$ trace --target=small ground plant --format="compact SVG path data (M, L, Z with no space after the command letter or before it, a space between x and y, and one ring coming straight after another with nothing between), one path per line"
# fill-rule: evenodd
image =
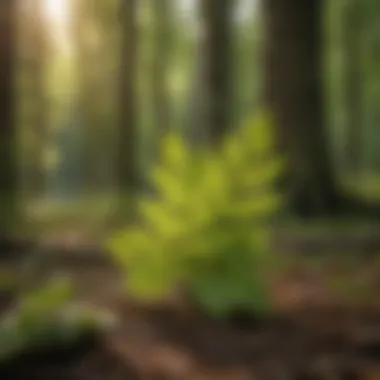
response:
M97 314L90 310L76 309L72 309L69 304L72 299L72 287L70 281L65 279L57 278L48 283L44 288L22 295L18 303L8 312L4 314L0 320L0 363L11 359L19 353L25 350L51 345L71 343L83 337L86 333L100 329L103 326L102 321Z
M270 219L278 210L282 200L274 189L274 182L282 171L283 161L274 154L271 124L266 116L261 116L229 136L217 148L206 148L202 151L193 152L178 135L169 135L163 143L161 163L153 170L152 176L156 191L156 197L142 200L140 206L141 224L123 229L111 237L109 244L111 253L126 271L126 281L129 292L141 299L159 299L167 294L180 283L184 283L189 292L205 311L217 316L224 316L236 309L256 312L268 310L269 298L261 275L270 257L267 237Z

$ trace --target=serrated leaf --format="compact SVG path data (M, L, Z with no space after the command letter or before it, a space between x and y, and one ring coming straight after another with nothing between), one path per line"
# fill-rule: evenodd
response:
M261 187L265 187L272 186L274 181L278 179L280 174L284 171L285 167L283 160L273 158L262 162L260 166L252 166L250 171L248 170L240 176L240 182L236 185L245 188L259 189Z
M152 173L152 177L159 193L165 203L166 202L171 203L175 205L183 203L185 200L186 194L186 190L184 187L184 182L180 176L173 173L163 167L156 167Z
M162 257L160 261L156 259L149 262L142 263L138 271L133 271L127 279L126 283L129 291L133 294L143 299L150 300L163 297L176 283L177 275L175 266L169 266L164 262ZM157 255L162 255L162 252L157 251Z
M173 135L169 135L163 140L162 145L162 165L169 168L172 168L173 170L178 172L185 169L189 163L191 159L189 154L188 149L184 142L179 135Z
M245 220L253 222L255 220L259 220L263 217L273 215L277 212L282 202L280 197L276 194L267 194L262 197L258 195L256 199L241 199L237 201L230 205L226 212L226 213L230 218L234 218L238 220Z
M124 264L126 265L137 256L141 254L150 250L152 246L152 242L150 238L145 231L140 228L132 228L126 231L122 231L110 238L107 245L109 250L120 264Z
M158 234L164 238L172 237L182 233L186 228L184 221L180 219L175 211L170 209L166 203L162 203L154 201L146 201L141 204L141 212L145 222L154 231Z
M273 125L271 119L268 115L263 113L251 121L248 121L242 128L240 137L241 139L241 148L246 152L250 152L251 156L255 156L259 157L264 154L271 153L274 146L274 136Z

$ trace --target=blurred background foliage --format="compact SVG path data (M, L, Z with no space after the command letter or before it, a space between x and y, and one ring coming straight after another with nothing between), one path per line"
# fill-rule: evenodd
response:
M20 170L23 193L27 205L50 218L68 207L75 209L82 208L92 214L86 204L90 193L92 199L99 198L99 202L110 204L108 200L118 194L118 175L116 149L120 119L119 105L120 77L124 68L120 62L123 46L122 4L120 0L101 1L39 0L33 1L19 0L18 103L18 120L21 145L21 161ZM134 75L136 75L135 129L137 133L133 149L137 152L140 184L144 187L147 170L154 160L158 138L168 130L174 129L193 134L189 129L201 129L192 125L202 104L197 104L202 93L199 69L202 65L203 55L201 44L202 26L195 1L162 1L142 0L135 5L136 41L130 40L136 51ZM234 91L231 108L237 124L251 115L258 103L260 83L259 78L259 55L260 33L256 6L249 1L238 1L235 10L233 55L236 67L233 71ZM59 206L65 199L65 206Z
M133 193L149 191L147 180L149 169L155 161L160 138L169 130L179 131L196 145L214 139L224 130L241 124L262 108L265 96L267 63L264 52L271 44L265 7L259 1L241 0L214 2L210 0L141 0L137 1L107 0L19 0L17 6L18 29L17 76L17 132L20 144L19 175L24 203L29 218L52 221L55 216L70 215L70 219L80 215L89 223L94 220L94 203L99 204L99 220L103 221L120 198L130 198ZM378 200L380 182L378 176L380 162L378 133L380 89L379 73L377 69L380 32L378 24L379 4L373 0L330 0L316 3L323 14L321 45L324 68L321 78L327 115L325 128L329 137L328 148L335 179L340 187L366 198ZM293 17L283 13L283 26L294 23ZM287 7L296 14L297 5L290 1ZM267 2L273 11L277 2Z

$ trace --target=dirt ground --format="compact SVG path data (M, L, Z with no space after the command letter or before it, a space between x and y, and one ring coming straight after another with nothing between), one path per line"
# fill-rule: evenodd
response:
M90 337L71 347L49 347L43 350L25 353L7 365L0 366L0 378L12 380L36 379L41 380L133 380L137 379L156 380L236 380L327 379L353 379L374 380L380 378L380 315L371 311L315 310L273 320L253 321L244 319L220 322L192 313L186 313L167 308L133 311L129 306L124 309L122 325L120 329L102 337Z
M170 304L153 307L142 307L126 301L120 286L120 278L114 268L101 264L88 265L87 261L61 263L53 269L45 269L44 277L56 273L70 275L76 285L78 298L110 309L119 316L121 322L117 330L100 336L91 336L70 347L53 347L25 352L11 362L0 365L0 380L21 380L242 380L380 380L380 300L378 296L380 288L380 266L378 260L355 261L349 265L343 265L340 258L321 265L303 266L296 261L284 272L278 273L269 280L277 312L272 318L252 320L243 315L237 315L229 320L217 321L203 315L186 305ZM43 277L41 272L36 277Z

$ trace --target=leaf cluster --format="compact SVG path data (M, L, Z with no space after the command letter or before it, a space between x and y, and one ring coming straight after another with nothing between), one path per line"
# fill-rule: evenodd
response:
M188 290L206 311L215 315L223 315L238 307L256 311L266 309L268 299L265 287L260 275L270 256L267 244L270 218L276 213L281 205L281 200L275 189L274 183L283 169L283 161L274 154L271 124L266 116L261 116L230 135L215 149L209 148L196 152L192 151L178 135L172 134L165 138L162 148L161 161L153 171L152 176L156 191L156 197L142 200L140 206L141 225L125 228L111 237L109 244L110 251L126 272L125 278L129 292L141 299L160 299L169 293L180 283L185 283Z
M4 315L0 321L0 360L3 361L11 359L19 353L30 348L36 348L54 344L62 344L69 343L78 339L87 332L97 328L96 316L81 311L78 313L68 313L69 309L68 307L72 297L72 290L71 283L65 279L57 278L45 287L24 295L14 309Z

